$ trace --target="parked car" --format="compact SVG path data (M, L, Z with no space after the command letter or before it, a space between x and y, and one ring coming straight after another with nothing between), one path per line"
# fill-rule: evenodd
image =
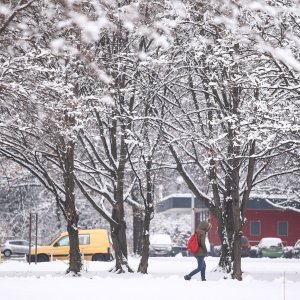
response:
M213 256L218 257L221 255L221 245L215 245L213 248Z
M257 256L258 250L258 246L257 245L255 246L251 246L249 254L249 257L254 258L258 257Z
M250 243L247 237L245 236L241 236L241 256L244 257L248 257L250 252L251 247L250 244Z
M250 251L251 247L248 238L245 236L241 236L240 240L241 244L241 255L242 257L246 257L249 256ZM220 256L221 254L221 245L217 245L213 247L214 255L215 256Z
M296 258L300 258L300 238L295 244L293 248L293 256Z
M283 257L284 251L284 249L282 241L280 238L266 237L261 239L258 245L257 254L258 257L268 257L270 258Z
M108 231L104 229L92 229L88 230L79 230L79 245L80 251L84 257L85 260L100 261L108 261L112 259L112 256L110 246L110 241ZM46 262L51 259L56 260L65 260L69 258L69 237L67 232L63 232L56 238L47 246L37 246L37 262ZM35 248L31 248L31 261L35 261ZM27 255L27 261L29 261L29 255Z
M181 254L183 256L188 256L189 252L188 254L187 247L185 246L173 245L172 248L172 256L177 256L175 255Z
M13 254L28 254L29 250L29 242L25 240L9 240L0 245L1 251L1 253L3 253L5 257L9 257Z
M286 246L285 248L284 246L283 253L283 257L286 258L292 258L293 256L293 251L294 247L292 246Z
M152 256L175 256L173 255L172 244L172 240L169 234L154 234L150 236L150 240L149 255Z

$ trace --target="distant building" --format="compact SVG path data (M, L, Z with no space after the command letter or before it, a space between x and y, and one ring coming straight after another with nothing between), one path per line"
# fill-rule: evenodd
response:
M294 245L297 240L300 239L300 202L296 201L290 201L289 208L282 208L281 203L287 200L282 197L274 196L260 196L251 196L247 206L246 219L247 221L243 228L243 234L248 237L251 245L255 245L264 237L277 237L281 238L284 244L289 246ZM191 214L191 231L194 231L199 222L203 220L209 220L213 226L208 236L211 244L216 245L220 244L219 237L217 231L217 220L209 211L205 204L204 200L198 199L189 194L171 194L158 203L156 210L159 213L167 213L178 212Z
M209 210L205 204L203 200L195 198L192 194L185 193L187 194L171 194L164 198L157 204L156 209L156 213L186 213L191 214L191 231L193 232L201 220L208 220L210 215Z
M277 237L281 238L284 244L289 246L294 245L296 241L300 238L300 202L296 201L291 201L290 206L294 209L280 207L280 203L287 200L280 197L262 197L254 196L249 199L247 207L246 219L247 221L243 228L243 232L248 238L251 245L255 245L264 237Z

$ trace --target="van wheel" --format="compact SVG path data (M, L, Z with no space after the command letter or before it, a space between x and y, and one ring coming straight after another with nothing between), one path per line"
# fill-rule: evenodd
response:
M43 254L39 254L37 257L37 262L49 262L49 257L47 255Z
M93 254L92 261L106 261L105 256L106 255L100 254L95 254L94 256Z

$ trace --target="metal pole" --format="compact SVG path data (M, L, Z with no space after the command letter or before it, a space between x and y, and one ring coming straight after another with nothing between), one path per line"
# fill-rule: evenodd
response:
M31 239L32 223L32 215L30 212L29 221L29 246L28 261L30 265L31 262Z
M36 213L35 215L36 219L35 230L36 228L35 233L35 264L37 264L37 245L38 229L38 214Z

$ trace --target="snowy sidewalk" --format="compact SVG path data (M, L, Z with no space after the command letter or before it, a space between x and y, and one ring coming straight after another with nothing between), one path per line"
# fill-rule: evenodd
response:
M200 282L200 276L195 275L191 281L183 281L183 275L192 270L196 266L194 258L174 257L176 258L149 258L149 275L136 274L113 274L107 271L115 264L111 262L88 262L81 277L71 277L64 274L67 267L67 262L54 262L34 264L16 261L6 261L0 265L0 298L4 300L17 300L21 299L42 300L86 299L91 300L102 299L106 296L109 300L122 299L162 300L167 299L172 300L194 298L201 293L201 298L229 300L239 299L248 300L258 300L268 298L274 300L295 300L299 298L300 286L300 260L292 259L258 259L246 258L242 260L242 264L244 272L244 280L240 282L229 279L224 280L224 274L212 271L217 267L218 258L206 257L207 267L207 282ZM131 266L136 269L139 261L136 257L129 259Z

